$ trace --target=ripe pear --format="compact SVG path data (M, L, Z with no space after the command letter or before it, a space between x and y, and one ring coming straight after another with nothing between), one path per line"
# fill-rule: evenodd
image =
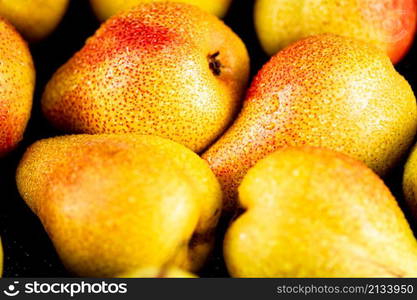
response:
M27 150L17 170L17 185L20 193L33 212L38 215L64 264L72 272L80 276L104 277L133 272L149 265L159 267L170 265L193 271L202 265L212 246L214 229L221 211L221 188L206 162L184 146L160 137L134 134L110 135L77 135L52 138L38 141Z
M0 156L12 150L22 138L25 129L30 116L35 82L35 71L31 55L26 43L12 26L6 21L0 17Z
M176 267L145 267L138 270L135 270L129 273L119 274L116 278L197 278L197 276L193 274L183 270Z
M0 16L1 16L9 20L24 36L26 38L31 41L37 41L43 39L53 31L62 18L70 1L68 0L0 0Z
M165 0L90 0L93 9L98 18L103 21L107 19L117 13L121 11L126 10L135 6L143 3L158 2L167 1ZM174 2L179 2L191 4L199 7L202 9L219 17L223 17L226 13L232 1L233 0L175 0Z
M407 81L397 73L386 54L370 45L354 39L328 34L311 37L298 41L277 54L262 68L253 81L244 102L242 111L235 122L228 130L203 156L207 160L218 177L227 195L226 207L232 208L237 187L249 168L259 160L280 147L288 145L299 146L304 145L321 146L345 153L364 162L380 175L384 174L395 165L411 144L417 128L417 115L416 100L412 90Z
M46 87L42 101L44 114L56 127L69 132L94 134L101 133L120 133L131 132L161 136L183 144L195 151L201 151L222 133L233 117L239 104L248 77L249 61L245 46L237 36L216 17L194 6L178 3L151 3L142 5L113 17L103 24L93 37L88 39L86 45L56 72Z
M403 190L406 201L414 217L417 218L417 146L414 147L408 159L404 169L403 184Z
M372 44L386 52L394 63L398 62L406 53L412 44L416 28L417 2L413 0L319 0L312 1L294 0L257 0L255 6L255 23L258 35L263 47L268 54L272 55L292 43L307 36L325 33L331 33L359 39Z
M224 244L224 252L228 270L236 277L417 277L417 243L409 226L395 199L379 177L363 164L347 156L326 149L303 147L284 147L259 162L248 172L239 188L239 201L245 212L236 219L227 232Z

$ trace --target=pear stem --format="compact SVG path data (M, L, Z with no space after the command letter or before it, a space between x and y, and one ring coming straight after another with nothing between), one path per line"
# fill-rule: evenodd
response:
M220 54L220 52L218 51L213 54L209 54L208 56L209 66L212 72L215 76L220 76L221 74L221 68L223 67L218 57Z

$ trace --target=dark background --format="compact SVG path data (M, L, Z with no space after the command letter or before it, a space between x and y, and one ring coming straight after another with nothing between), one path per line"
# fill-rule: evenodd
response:
M16 150L0 160L0 235L2 239L4 254L4 277L51 277L70 276L60 262L50 241L38 219L29 209L18 194L15 182L15 171L18 163L28 145L39 139L61 134L50 127L42 115L40 109L40 99L45 85L57 68L63 64L78 50L82 47L86 38L93 34L95 30L99 27L99 23L93 14L87 0L71 0L69 8L63 20L54 33L42 42L30 45L37 72L37 79L32 116L28 125L24 139ZM225 19L226 23L243 39L249 51L251 58L252 75L254 75L268 59L260 47L254 31L252 14L253 10L253 0L235 0ZM223 263L221 252L222 233L225 225L219 231L217 248L204 269L198 274L205 277L223 277L228 275ZM417 74L415 70L417 59L417 42L408 54L396 67L399 72L405 76L417 93ZM384 179L409 217L408 210L404 207L401 192L402 163ZM415 231L416 220L409 218L410 223Z

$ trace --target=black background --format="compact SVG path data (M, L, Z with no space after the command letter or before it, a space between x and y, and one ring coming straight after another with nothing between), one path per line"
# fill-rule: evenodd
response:
M93 34L95 30L99 27L99 23L93 14L87 0L71 0L67 13L55 32L42 42L30 45L37 72L37 79L32 116L28 125L24 139L16 150L7 156L0 159L0 232L5 256L4 261L4 277L51 277L70 276L60 262L51 243L38 219L28 208L17 192L15 181L15 172L18 162L27 146L39 139L61 134L50 127L40 112L40 98L46 83L57 68L67 61L74 53L82 47L86 38ZM261 49L253 28L253 0L235 0L224 20L244 41L249 51L251 58L252 77L268 59ZM220 230L217 249L199 275L207 277L223 277L228 275L221 257L222 228ZM399 72L405 76L412 86L417 93L417 74L415 70L417 58L417 43L415 43L409 53L396 67ZM408 218L410 212L404 207L401 192L402 163L384 179L398 200ZM417 220L408 219L415 232Z

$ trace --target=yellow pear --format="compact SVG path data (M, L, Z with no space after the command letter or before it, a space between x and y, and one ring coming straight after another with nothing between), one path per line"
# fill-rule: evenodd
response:
M224 244L224 253L228 269L234 277L417 277L417 242L405 218L396 201L381 179L362 163L344 155L326 149L302 147L289 147L278 150L259 162L248 172L239 188L239 200L244 212L234 222L228 230Z
M126 273L117 275L116 278L197 278L197 276L193 274L176 267L146 267Z
M126 10L140 4L146 3L157 2L162 2L167 0L90 0L93 10L100 20L105 20L115 14L121 11ZM220 17L224 16L228 9L232 1L233 0L176 0L170 2L179 2L191 4L199 7L202 9L207 11Z
M133 134L118 135L77 135L52 138L38 141L27 150L17 170L17 185L20 193L31 209L38 215L64 264L69 270L78 275L98 277L129 273L147 266L163 267L168 264L192 271L198 269L203 263L211 248L214 229L221 211L221 192L218 182L205 161L184 146L159 137Z
M131 132L161 136L183 144L197 152L203 150L219 136L229 124L238 109L247 82L249 66L249 58L244 44L224 23L214 16L196 7L186 4L165 2L144 4L116 15L103 24L93 37L89 38L84 47L56 72L46 87L42 100L42 106L45 116L58 128L73 133L122 133Z
M14 149L23 137L24 132L31 113L33 95L35 83L35 72L32 58L26 43L12 26L6 21L0 17L0 116L0 156L5 154Z
M412 44L416 29L417 1L413 0L316 0L312 1L298 0L256 0L255 11L255 24L259 38L266 52L272 55L292 43L302 38L313 35L325 33L331 33L359 39L372 44L388 54L394 64L398 62L407 52Z
M405 198L408 205L414 217L417 218L417 146L414 147L408 159L404 169L403 184L403 189Z
M29 41L37 41L43 39L54 30L62 18L70 1L68 0L0 0L0 16L2 16L9 20Z

